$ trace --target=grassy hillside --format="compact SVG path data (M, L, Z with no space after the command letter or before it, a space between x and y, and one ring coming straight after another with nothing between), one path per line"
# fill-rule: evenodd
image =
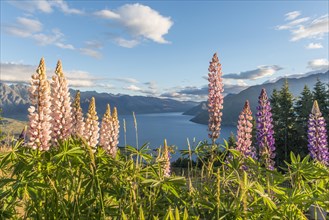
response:
M3 118L3 119L0 123L1 128L5 135L19 135L22 131L25 125L27 125L27 122L25 121L21 121L9 118Z

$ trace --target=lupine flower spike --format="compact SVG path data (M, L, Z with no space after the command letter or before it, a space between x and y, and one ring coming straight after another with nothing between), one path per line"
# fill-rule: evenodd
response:
M236 149L240 151L245 157L249 156L255 159L256 159L256 153L255 149L252 145L252 140L251 142L252 134L252 126L253 128L252 119L252 113L250 109L249 102L248 100L247 100L241 113L240 114L238 122L237 131L237 138Z
M56 67L55 74L52 78L51 88L52 90L52 100L51 98L52 103L51 107L52 125L52 135L53 141L57 142L57 140L62 140L67 138L71 134L72 122L72 115L70 95L66 79L62 70L62 65L60 60L59 60Z
M80 91L77 91L73 105L72 110L72 134L76 136L82 136L83 138L85 125L84 121L82 109L80 105Z
M171 172L170 155L169 148L168 148L166 139L164 140L163 155L163 164L164 162L163 167L164 177L170 177Z
M46 71L44 59L42 58L35 74L32 75L31 85L29 89L31 106L28 108L29 114L29 127L28 131L29 139L28 146L34 149L45 150L49 150L50 144L49 142L51 138L51 119L50 115L51 111L50 108L51 104L50 97L50 86L46 75Z
M114 111L112 117L111 114L110 106L108 103L106 111L102 119L102 121L100 133L100 144L114 159L115 155L116 157L118 140L119 134L118 136L119 130L119 126L116 108Z
M116 107L113 108L112 119L112 124L111 129L112 127L111 133L110 131L111 137L110 148L109 152L114 158L117 152L117 148L119 141L119 128L120 128L118 116L117 109Z
M327 139L326 128L326 123L324 117L322 117L322 113L321 113L318 105L317 100L315 100L313 106L311 114L309 115L308 126L308 148L310 152L311 157L315 160L319 161L319 162L324 164L327 165L329 164L329 156Z
M210 63L208 70L209 71L208 76L208 82L209 80L208 89L209 89L208 100L209 123L208 124L209 136L212 140L212 144L215 144L216 139L219 137L220 133L221 118L222 114L221 110L223 109L223 94L222 94L224 90L221 75L222 77L221 67L221 63L220 65L219 60L216 53L213 56L212 60Z
M85 132L84 130L85 135L84 136L88 144L96 151L96 149L95 148L98 142L99 134L99 125L98 118L96 110L95 102L95 98L93 97L92 97L89 105L89 109L87 115L85 123Z
M263 88L259 97L259 101L258 102L259 104L257 108L257 135L256 133L258 148L259 146L259 155L264 164L268 169L273 170L274 168L275 148L275 140L273 136L274 132L273 130L272 117L270 102L269 102L267 94L265 89Z

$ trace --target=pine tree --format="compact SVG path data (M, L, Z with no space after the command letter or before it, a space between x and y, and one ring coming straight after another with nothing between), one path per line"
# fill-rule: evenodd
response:
M278 91L276 90L278 89L273 89L273 90L270 100L272 110L272 114L273 122L274 127L277 127L277 124L280 112L280 108L279 101L280 97L279 97L280 95Z
M313 92L314 100L317 100L320 110L322 113L327 125L327 131L329 131L329 82L327 85L327 89L325 83L321 82L318 78L317 81L315 85L314 84ZM329 135L328 137L328 143L329 141Z
M273 115L274 127L277 150L276 163L280 166L284 165L284 160L288 161L289 157L289 152L292 151L295 153L299 153L296 144L296 140L297 134L295 126L296 119L293 106L294 106L294 98L292 94L289 90L288 80L285 80L284 84L279 92L273 92L271 102L273 107L272 111Z
M316 84L314 85L313 92L314 100L317 100L320 110L323 114L324 115L329 115L329 114L328 97L327 91L325 83L321 82L318 77Z
M307 123L309 115L309 112L311 112L313 103L313 95L308 86L306 84L301 94L298 98L296 102L295 108L296 116L296 130L298 135L297 136L298 140L297 141L297 146L299 150L299 153L302 157L307 155L308 154L307 143L307 135L308 123Z
M281 133L278 131L280 130L279 119L281 116L281 111L279 102L280 98L280 95L278 90L277 89L273 89L272 96L271 94L270 102L272 110L272 117L273 121L272 121L274 132L274 139L278 141L276 141L277 147L277 157L275 158L281 157L281 148L282 142L280 141L280 137Z
M228 146L231 148L235 148L236 146L236 141L235 136L232 131L230 134L230 137L228 139Z

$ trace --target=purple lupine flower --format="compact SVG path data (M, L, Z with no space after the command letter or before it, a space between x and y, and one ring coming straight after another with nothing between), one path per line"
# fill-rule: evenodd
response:
M42 58L35 74L32 75L31 85L29 89L30 101L31 105L28 109L29 113L29 122L28 135L29 137L28 146L34 149L45 150L49 150L51 137L51 118L50 114L51 112L50 108L51 104L50 97L50 85L47 79L44 59Z
M267 94L265 89L263 88L259 97L259 101L258 102L259 104L257 108L257 132L256 136L257 138L257 142L259 149L260 158L268 169L273 170L274 168L275 148L275 140L273 136L274 132L273 130L272 117L271 109Z
M223 96L222 94L224 90L221 75L222 77L221 67L221 63L220 65L219 60L216 53L213 56L212 60L210 63L208 70L209 71L208 76L208 82L209 80L208 89L209 89L208 100L209 123L208 124L209 136L212 140L212 144L215 144L216 139L219 137L220 133L221 118L222 114L221 110L223 109Z
M250 156L254 159L256 159L256 151L254 147L252 145L252 139L251 141L252 135L252 129L253 125L251 121L252 121L252 113L250 109L249 102L248 100L247 100L241 113L240 114L238 122L237 131L237 141L236 145L237 145L236 149L239 151L246 157Z
M104 150L114 158L115 158L117 152L117 148L119 136L119 122L116 109L115 107L112 116L111 115L110 105L108 103L106 111L102 119L101 127L100 132L100 140L99 144L104 148Z
M62 65L60 60L59 60L56 67L55 74L52 78L51 88L52 92L51 102L52 102L51 108L52 124L52 138L55 143L59 140L63 140L67 138L71 134L72 122L72 116L71 101L70 94L67 83L66 79L62 70Z
M72 108L72 134L74 135L83 137L85 125L84 120L82 109L80 103L80 91L77 91Z
M315 100L313 106L311 114L309 115L308 126L308 148L310 152L310 154L313 159L318 161L323 164L328 165L329 161L329 156L327 139L326 128L326 123L324 118L323 118L318 105L317 100Z
M96 151L96 149L95 148L98 142L99 134L99 125L98 118L96 110L95 102L95 98L93 97L92 97L90 102L88 111L85 123L85 127L84 131L85 135L84 136L88 144Z

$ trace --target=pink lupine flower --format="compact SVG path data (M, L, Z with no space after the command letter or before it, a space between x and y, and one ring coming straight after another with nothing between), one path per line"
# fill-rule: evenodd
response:
M72 108L72 134L76 136L80 136L83 137L84 135L84 130L85 126L82 109L80 105L80 91L77 91L74 102Z
M31 106L28 108L29 114L29 122L28 135L29 137L28 146L34 149L45 150L49 150L51 137L51 120L50 113L51 115L50 104L51 106L50 97L50 86L46 76L45 63L43 58L42 58L38 67L35 74L32 75L31 85L29 89Z
M169 177L171 173L170 155L169 149L169 147L168 149L166 138L164 141L163 153L163 157L162 157L164 165L163 163L163 169L164 175L165 177Z
M114 107L112 115L112 122L111 139L112 137L110 144L111 144L111 148L109 152L114 158L117 152L117 146L119 142L119 128L120 128L118 116L117 109L118 108Z
M312 111L309 117L308 124L308 148L310 152L311 157L316 160L323 164L328 165L329 163L329 151L328 147L327 138L326 123L324 117L323 117L318 105L317 100L315 100L313 106Z
M221 67L221 63L220 65L219 60L216 53L213 56L212 60L208 69L209 73L208 74L208 82L209 80L208 89L209 87L208 102L209 122L208 124L209 136L212 140L212 144L215 144L216 139L219 137L220 133L221 118L222 114L221 110L223 109L223 96L222 94L224 90L221 75L222 77Z
M95 148L98 142L99 134L99 125L98 118L96 110L95 102L95 98L93 97L92 97L89 105L89 109L87 115L85 123L85 127L84 136L88 144L96 150Z
M51 107L52 125L52 135L53 141L57 142L58 140L62 140L67 138L71 134L72 120L72 116L71 103L70 94L67 83L66 79L62 70L62 65L60 60L59 60L56 67L55 74L52 78L51 88L52 90L52 100L51 98L52 103Z
M119 124L116 107L114 108L112 116L111 115L110 105L108 103L106 111L103 117L101 126L100 135L100 145L114 158L116 155L119 136Z
M237 145L236 149L240 151L245 157L249 156L255 159L256 159L256 151L254 147L252 145L252 140L251 142L252 136L252 126L253 128L252 119L252 113L250 109L249 102L248 100L247 100L241 113L240 114L237 129L238 127L237 134L237 141L236 145Z

